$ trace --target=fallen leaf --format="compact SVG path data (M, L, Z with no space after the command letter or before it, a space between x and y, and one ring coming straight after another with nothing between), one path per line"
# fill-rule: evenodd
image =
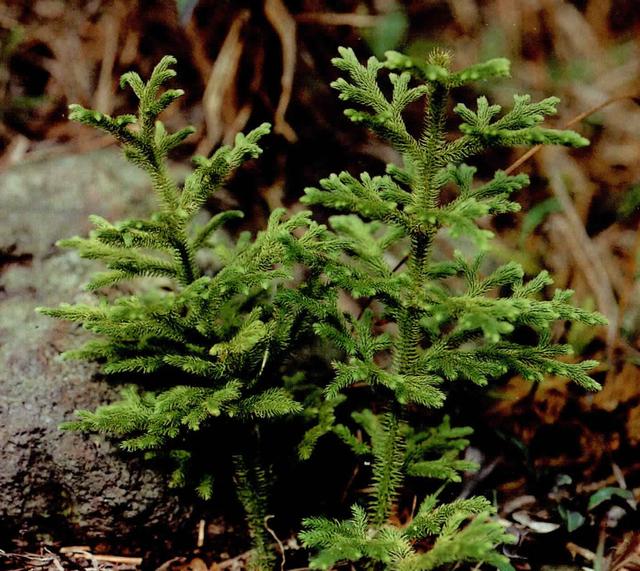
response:
M610 412L616 409L619 405L637 397L640 392L640 376L638 366L628 362L626 362L618 375L611 375L604 384L602 390L594 395L593 400L594 406L603 410Z
M194 558L188 562L176 568L177 571L209 571L207 566L203 560L199 558Z
M615 497L618 497L626 500L633 499L633 494L628 490L617 487L605 487L595 492L590 498L588 504L588 509L591 510L603 503L610 500Z
M568 531L570 533L574 531L580 527L585 523L586 519L580 512L565 509L563 506L559 506L558 510L561 516L564 520Z
M635 446L640 443L640 406L636 406L629 411L626 424L626 429L629 443L633 446Z
M527 512L521 511L513 513L511 516L513 520L530 529L536 533L550 533L560 528L560 524L533 520Z

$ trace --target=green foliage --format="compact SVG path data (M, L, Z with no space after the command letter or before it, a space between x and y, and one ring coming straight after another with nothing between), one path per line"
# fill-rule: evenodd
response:
M482 497L442 504L435 495L426 499L415 518L400 527L391 523L403 484L409 478L424 478L459 483L462 473L476 467L460 457L471 429L452 427L447 416L440 425L427 425L415 407L439 408L444 405L449 382L469 382L482 386L506 374L517 374L536 382L548 375L565 376L590 391L600 386L588 374L596 362L573 363L565 359L571 347L554 342L549 333L554 322L564 320L596 325L604 323L601 316L570 306L570 291L557 291L549 301L543 295L552 281L546 271L526 281L523 269L513 261L497 267L487 256L493 234L487 227L486 217L520 210L511 195L529 184L526 175L510 175L498 170L489 182L474 184L476 169L461 162L490 147L543 144L583 146L589 142L573 131L558 131L540 126L546 116L556 112L557 97L533 103L528 95L515 95L513 109L501 115L501 108L479 96L475 110L459 102L453 109L461 120L458 138L447 137L445 122L450 90L473 81L493 79L509 75L509 61L498 58L454 73L447 54L436 50L424 61L417 61L396 52L387 52L384 62L372 57L362 66L351 49L342 48L334 63L344 75L333 83L341 99L359 106L344 113L386 140L402 155L402 165L388 165L384 175L339 173L322 180L318 188L307 188L303 202L344 212L329 219L331 228L342 249L324 263L326 282L358 299L365 298L368 307L357 317L328 315L314 326L317 333L342 350L345 358L333 362L335 374L325 389L325 404L316 408L317 425L310 430L300 450L304 458L321 435L333 433L372 464L368 512L356 506L349 521L308 518L302 537L306 546L320 550L312 565L323 570L342 561L361 561L373 568L424 570L460 561L484 562L503 568L509 563L494 548L510 539L500 524L492 520L490 507ZM337 406L348 407L351 387L368 388L379 415L367 410L350 415L355 426L337 423ZM425 100L424 124L419 134L408 128L402 113L417 100ZM454 256L446 256L438 246L444 242L454 245ZM382 86L379 74L387 68L390 86ZM524 330L536 341L522 344Z
M297 250L318 249L318 238L324 230L303 213L285 217L284 209L273 211L266 228L252 239L243 236L234 244L221 230L227 221L243 217L241 212L231 210L207 217L203 211L204 204L244 162L261 154L260 140L271 128L265 123L246 135L238 134L233 146L222 146L210 158L194 157L195 168L180 185L172 177L167 164L168 154L194 130L189 127L170 134L158 118L164 109L183 94L181 90L160 90L165 82L174 76L172 57L164 57L146 83L134 72L123 74L121 84L131 88L140 101L138 114L113 117L72 104L70 118L112 134L120 143L127 158L149 174L159 209L147 218L126 220L114 223L97 216L91 217L94 229L88 238L77 237L60 241L60 246L76 249L82 257L101 261L108 269L95 275L86 288L97 293L97 303L40 308L41 313L78 323L99 337L65 353L66 358L100 359L104 373L124 377L138 383L141 376L154 373L153 382L127 388L118 402L78 414L77 419L66 424L66 428L97 432L119 439L122 449L171 458L176 466L169 484L178 487L190 482L204 499L214 496L214 473L226 454L244 455L261 423L301 413L302 406L281 382L281 356L288 350L297 331L309 328L303 309L293 310L286 295L278 296L279 287L292 279ZM267 510L261 468L236 461L236 479L256 551L255 568L268 569L268 546L263 521ZM194 431L213 431L208 460L191 463ZM133 294L107 291L125 280L153 277L162 280ZM217 435L231 429L238 440L230 445ZM307 229L301 237L293 238L294 230Z
M435 507L437 498L433 496L426 499L413 520L403 528L388 525L372 527L365 510L357 505L352 507L352 518L348 520L330 520L323 518L309 518L304 521L306 529L300 535L305 546L319 549L319 554L311 560L311 569L330 569L341 561L361 562L366 561L383 564L385 568L400 571L428 571L452 562L475 562L486 563L502 569L510 568L507 558L494 550L499 544L513 541L512 536L507 535L500 524L491 520L488 515L490 508L487 501L482 498L458 501ZM433 539L429 551L418 553L414 548L414 541L426 537Z
M233 241L222 228L243 213L231 210L208 216L203 205L244 162L260 155L259 141L270 129L264 124L208 157L194 157L194 169L180 185L168 170L167 155L193 131L189 127L170 134L158 117L183 92L161 87L174 75L172 57L163 58L146 83L134 72L121 79L140 100L138 114L112 117L73 105L70 118L114 135L130 161L148 172L159 208L147 218L112 223L94 215L91 236L66 239L59 243L107 266L86 287L96 293L97 302L40 309L47 315L79 323L97 337L65 354L69 358L100 360L105 374L121 376L131 383L118 402L80 413L66 428L98 432L118 439L124 449L173 459L172 487L191 483L202 498L214 498L217 477L229 477L220 466L233 465L233 479L253 544L252 569L274 569L275 559L266 527L270 481L277 476L268 457L282 443L268 439L266 427L295 415L306 430L297 449L301 459L309 458L319 440L330 434L354 453L371 479L364 498L353 506L351 519L307 518L300 538L314 552L311 568L328 569L345 562L357 562L358 568L421 571L461 562L484 563L509 570L508 559L496 549L511 540L486 499L479 497L443 502L440 492L478 466L463 457L472 429L454 426L442 412L452 382L483 386L513 373L538 383L547 375L563 376L592 391L600 385L588 375L595 361L571 362L569 345L554 341L550 332L558 320L602 325L602 317L570 305L571 291L548 292L551 280L546 270L528 279L515 261L500 265L491 258L490 216L520 210L512 195L528 185L528 177L497 171L490 180L475 184L476 169L462 162L493 146L557 144L579 147L589 143L575 132L542 128L544 117L556 112L556 97L533 103L528 96L515 96L513 108L505 113L481 96L473 109L461 103L452 108L461 121L457 138L445 132L449 90L477 80L492 80L509 75L509 61L497 58L454 73L447 54L436 50L423 62L392 51L362 66L351 49L341 49L334 63L345 75L332 84L342 99L358 106L344 113L388 141L402 155L402 164L387 165L384 175L334 173L306 192L303 202L340 211L329 219L331 230L312 221L309 211L286 216L283 209L273 211L266 228L253 237L245 232ZM291 359L312 338L320 339L333 358L331 378L307 383L304 364ZM429 485L442 485L409 514L402 504L405 484ZM420 101L425 103L424 122L419 134L405 125L405 110ZM133 295L116 288L122 281L152 278ZM363 305L358 315L345 311L338 299L346 294ZM206 434L207 458L196 457L198 432ZM547 208L529 217L527 233L551 210ZM387 69L390 86L381 86L379 74Z

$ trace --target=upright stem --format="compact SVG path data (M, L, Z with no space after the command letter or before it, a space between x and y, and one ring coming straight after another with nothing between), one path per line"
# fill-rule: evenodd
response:
M401 435L399 433L400 424L399 417L401 413L400 407L395 403L391 406L392 410L385 415L384 426L385 432L384 441L376 443L380 448L377 455L377 461L373 466L375 489L372 519L373 527L380 528L385 524L393 508L393 503L396 497L398 489L401 483L401 469L403 460Z
M411 302L413 298L418 296L426 278L428 263L436 228L419 225L411 237L410 253L408 261L411 283L405 305L401 308L398 318L399 331L398 350L394 356L393 369L401 374L411 374L418 359L422 336L418 313ZM422 152L420 164L416 165L420 180L413 189L417 199L416 202L424 211L438 207L438 189L435 183L435 175L442 166L442 156L445 143L445 118L447 95L447 88L439 84L435 84L430 94L425 115L425 128L419 144ZM402 441L398 433L402 415L402 407L395 401L391 407L385 427L386 431L383 455L373 467L377 482L383 481L389 484L378 488L374 506L373 525L379 527L383 525L389 515L396 492L401 483L395 475L401 473L397 464L402 456Z
M437 189L434 185L434 177L437 171L442 166L442 158L445 141L444 137L446 114L446 106L448 94L448 89L440 84L435 84L430 92L425 112L425 123L423 133L420 140L420 146L423 151L423 160L421 166L421 183L417 190L419 194L419 201L422 206L428 208L433 208L437 206Z
M233 455L234 469L235 473L236 493L243 506L250 536L252 541L253 552L249 568L253 571L270 571L273 567L273 555L270 549L265 527L266 509L266 501L265 492L263 488L266 483L263 470L256 464L255 459L251 460L247 458L248 454Z
M416 165L419 174L418 181L413 189L417 204L425 210L436 208L438 204L438 189L435 184L435 175L442 166L442 155L445 144L445 130L446 106L448 91L446 87L440 84L435 84L430 92L425 111L425 125L420 141L422 153L420 164ZM399 318L399 350L396 354L394 365L395 370L401 373L409 373L417 361L421 338L419 319L410 302L402 308ZM426 276L428 262L436 230L436 227L424 227L419 225L412 234L408 264L413 286L409 289L409 300L418 295Z
M394 365L394 370L400 373L409 373L418 360L421 335L419 320L411 303L407 303L401 310L398 318L399 332L399 350L396 354ZM408 264L411 280L410 296L417 295L422 284L427 270L426 266L430 253L434 232L430 231L412 235Z
M144 141L153 141L153 134L152 125L147 125L142 136L135 138L131 145L136 147L146 158L148 162L147 170L152 178L153 186L165 212L170 215L168 223L170 226L171 244L177 256L181 271L179 280L182 285L187 285L193 282L200 276L200 272L195 262L195 254L185 229L188 219L177 218L176 214L179 208L178 188L175 182L168 172L164 159L154 142L148 143Z
M178 197L178 190L176 184L166 171L165 165L154 159L153 165L155 172L154 180L159 195L166 210L172 215L168 222L171 226L172 244L177 256L181 269L180 281L183 285L187 285L199 278L199 270L195 262L195 255L185 228L188 219L179 218L176 214L179 208Z

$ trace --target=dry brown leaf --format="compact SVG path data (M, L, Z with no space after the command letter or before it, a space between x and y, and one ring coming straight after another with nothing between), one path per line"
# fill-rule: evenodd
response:
M380 21L380 16L371 14L351 13L315 12L305 12L296 14L295 19L298 24L315 24L333 26L349 26L357 28L368 28L375 27Z
M230 106L234 108L229 110L235 116L238 107L230 98L226 97L233 89L238 71L240 59L243 51L243 42L241 38L241 32L250 15L249 10L243 10L234 20L229 30L216 59L211 69L203 98L203 107L207 131L206 139L198 149L198 154L208 155L210 151L221 139L225 133L225 126L222 115L224 106Z
M615 548L613 552L609 557L608 565L609 571L636 571L640 570L640 532L635 531L625 534L624 539Z
M500 393L500 399L492 408L491 412L498 416L512 416L515 404L526 398L535 387L535 393L532 400L533 410L543 423L550 424L555 423L559 418L566 404L569 391L567 380L559 378L547 378L543 384L535 386L530 382L518 376L509 380L506 386Z
M587 59L596 65L601 59L602 50L597 36L578 8L568 3L562 3L558 2L553 5L549 18L550 28L554 36L554 44L557 55L566 61L574 61L578 59Z
M558 421L562 412L567 404L567 399L569 394L568 383L567 379L553 378L549 378L542 384L537 389L534 400L534 410L542 422L548 424L552 424Z
M591 551L576 544L572 542L566 543L566 548L569 552L571 556L574 560L579 556L588 561L592 561L596 559L596 554Z
M610 14L612 6L612 0L597 0L588 2L585 14L586 19L593 30L600 38L607 39L608 33L607 27L610 20Z
M475 0L448 0L449 8L454 16L457 23L464 29L465 33L471 32L477 25L480 20L480 13L479 8Z
M622 403L628 402L640 395L640 371L636 365L626 362L620 372L616 375L610 375L604 385L602 390L594 395L593 400L594 407L610 412L614 410Z
M502 506L501 513L505 514L509 514L527 506L533 505L537 502L535 496L529 495L522 495L514 498L508 501Z
M200 558L197 557L175 568L178 571L209 571L208 567L204 561Z
M627 417L626 428L627 436L629 443L633 446L640 444L640 404L630 410Z
M517 376L510 379L505 386L500 392L498 396L499 400L491 407L491 413L498 415L511 414L515 403L519 402L527 396L531 391L531 383L525 380L521 377Z
M182 557L175 557L164 562L158 567L157 567L155 571L168 571L174 569L175 564L184 562L186 558Z
M280 38L282 53L282 67L281 84L282 88L274 119L274 132L282 135L289 141L294 143L297 139L297 135L285 119L285 114L291 98L296 59L296 22L281 0L265 0L264 11L267 18Z

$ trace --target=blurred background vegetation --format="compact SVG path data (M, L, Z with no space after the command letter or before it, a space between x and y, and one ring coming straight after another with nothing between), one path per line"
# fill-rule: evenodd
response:
M164 118L171 129L192 123L198 130L176 161L196 152L204 155L239 132L267 120L276 126L263 157L244 170L211 205L237 205L249 214L242 229L260 229L272 207L283 205L296 210L303 188L338 170L381 172L384 163L398 159L387 145L348 122L329 83L337 76L330 62L340 45L352 46L361 58L395 48L420 58L436 45L451 50L457 68L491 57L508 57L512 62L512 77L494 85L476 85L477 93L460 89L456 98L469 103L481 92L508 108L513 93L529 93L536 99L557 94L562 101L552 127L570 124L593 143L584 150L544 149L515 168L532 176L532 186L518 197L524 211L496 219L497 257L519 260L530 273L549 268L558 287L576 289L576 303L603 312L612 323L608 331L583 328L555 332L568 338L579 355L603 361L598 376L606 385L600 394L585 396L555 378L534 388L520 379L506 379L480 408L468 395L457 395L454 402L465 423L479 425L472 452L480 457L484 468L468 485L496 495L504 516L517 513L531 536L522 542L588 559L604 545L637 545L635 505L640 489L640 293L638 283L640 204L640 4L635 0L173 0L136 2L132 0L5 0L0 5L0 169L58 154L82 153L114 144L111 138L66 121L67 105L73 102L109 113L129 112L134 101L117 87L120 74L133 68L145 77L163 54L178 57L178 84L187 94ZM495 150L477 164L481 177L515 162L524 151ZM547 540L539 522L560 521L562 530Z

